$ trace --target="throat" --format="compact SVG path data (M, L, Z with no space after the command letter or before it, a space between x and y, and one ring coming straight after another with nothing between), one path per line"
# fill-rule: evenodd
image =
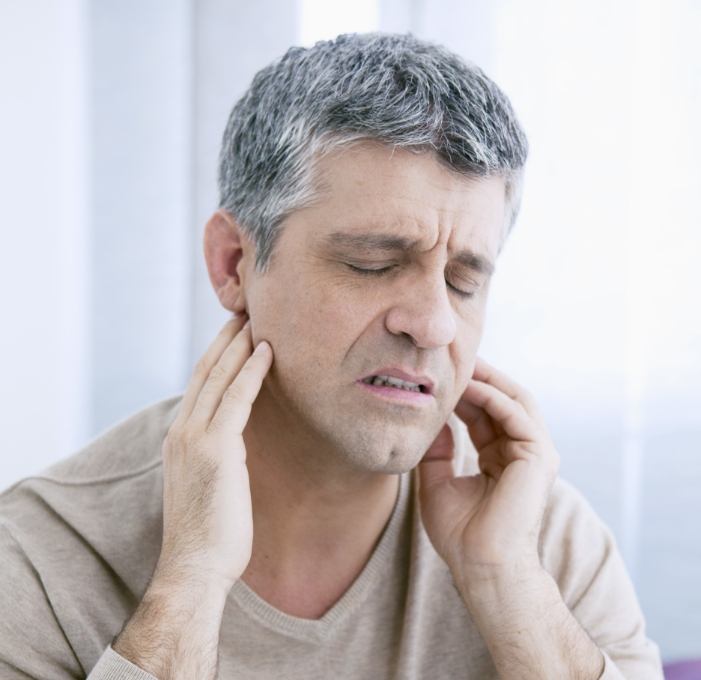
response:
M273 574L267 565L257 568L253 557L241 579L251 590L273 608L285 614L304 619L317 620L321 618L340 601L361 573L366 563L350 568L348 562L336 564L322 562L323 568L311 565L296 576L281 577Z
M253 511L254 517L253 545L251 559L241 579L250 589L271 606L288 615L306 619L318 619L336 605L362 573L378 546L399 496L400 479L395 475L384 496L377 499L377 503L366 508L361 518L355 506L349 507L344 523L334 522L331 526L319 521L319 516L298 515L290 522L290 513L272 516L256 513L257 505L254 495Z

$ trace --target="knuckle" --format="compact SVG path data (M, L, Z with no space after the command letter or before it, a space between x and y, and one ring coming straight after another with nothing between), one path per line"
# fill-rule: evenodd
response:
M163 450L169 450L178 445L182 441L182 437L183 429L182 425L174 424L170 428L167 432L164 438L163 443Z
M243 388L239 382L233 382L227 389L224 394L224 398L229 402L236 403L240 402L245 401L245 394Z
M203 434L199 430L195 430L191 428L187 428L183 433L181 441L186 451L194 451L199 449L202 443L202 438Z
M164 439L162 450L164 456L171 454L171 455L183 450L191 450L199 446L201 435L190 427L182 425L171 426Z
M225 367L220 364L217 364L210 369L208 381L215 383L219 383L226 380L228 376L228 371Z

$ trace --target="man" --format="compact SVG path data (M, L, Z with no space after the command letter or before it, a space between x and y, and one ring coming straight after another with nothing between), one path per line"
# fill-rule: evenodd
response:
M271 678L636 678L662 678L658 648L645 634L645 622L611 533L574 488L556 476L560 460L530 394L477 356L491 274L517 212L527 142L506 97L481 71L443 49L404 35L345 35L307 50L295 48L259 73L232 113L224 135L220 169L221 204L205 227L205 258L219 302L234 314L197 365L184 396L159 403L121 423L75 456L7 490L0 499L3 574L0 667L2 678Z

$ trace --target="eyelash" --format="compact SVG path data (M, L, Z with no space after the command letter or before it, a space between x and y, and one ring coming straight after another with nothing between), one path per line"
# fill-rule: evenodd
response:
M353 271L366 276L379 276L392 270L396 265L392 265L376 269L369 269L358 267L352 264L346 263L347 266ZM474 291L468 293L457 288L448 282L446 282L450 289L460 297L466 299L473 298L475 294Z

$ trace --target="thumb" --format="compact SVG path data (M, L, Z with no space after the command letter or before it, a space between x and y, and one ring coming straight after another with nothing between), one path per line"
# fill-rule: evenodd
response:
M454 444L452 433L449 426L445 424L423 457L418 466L420 485L421 489L428 490L437 484L455 477L455 473L453 468Z

